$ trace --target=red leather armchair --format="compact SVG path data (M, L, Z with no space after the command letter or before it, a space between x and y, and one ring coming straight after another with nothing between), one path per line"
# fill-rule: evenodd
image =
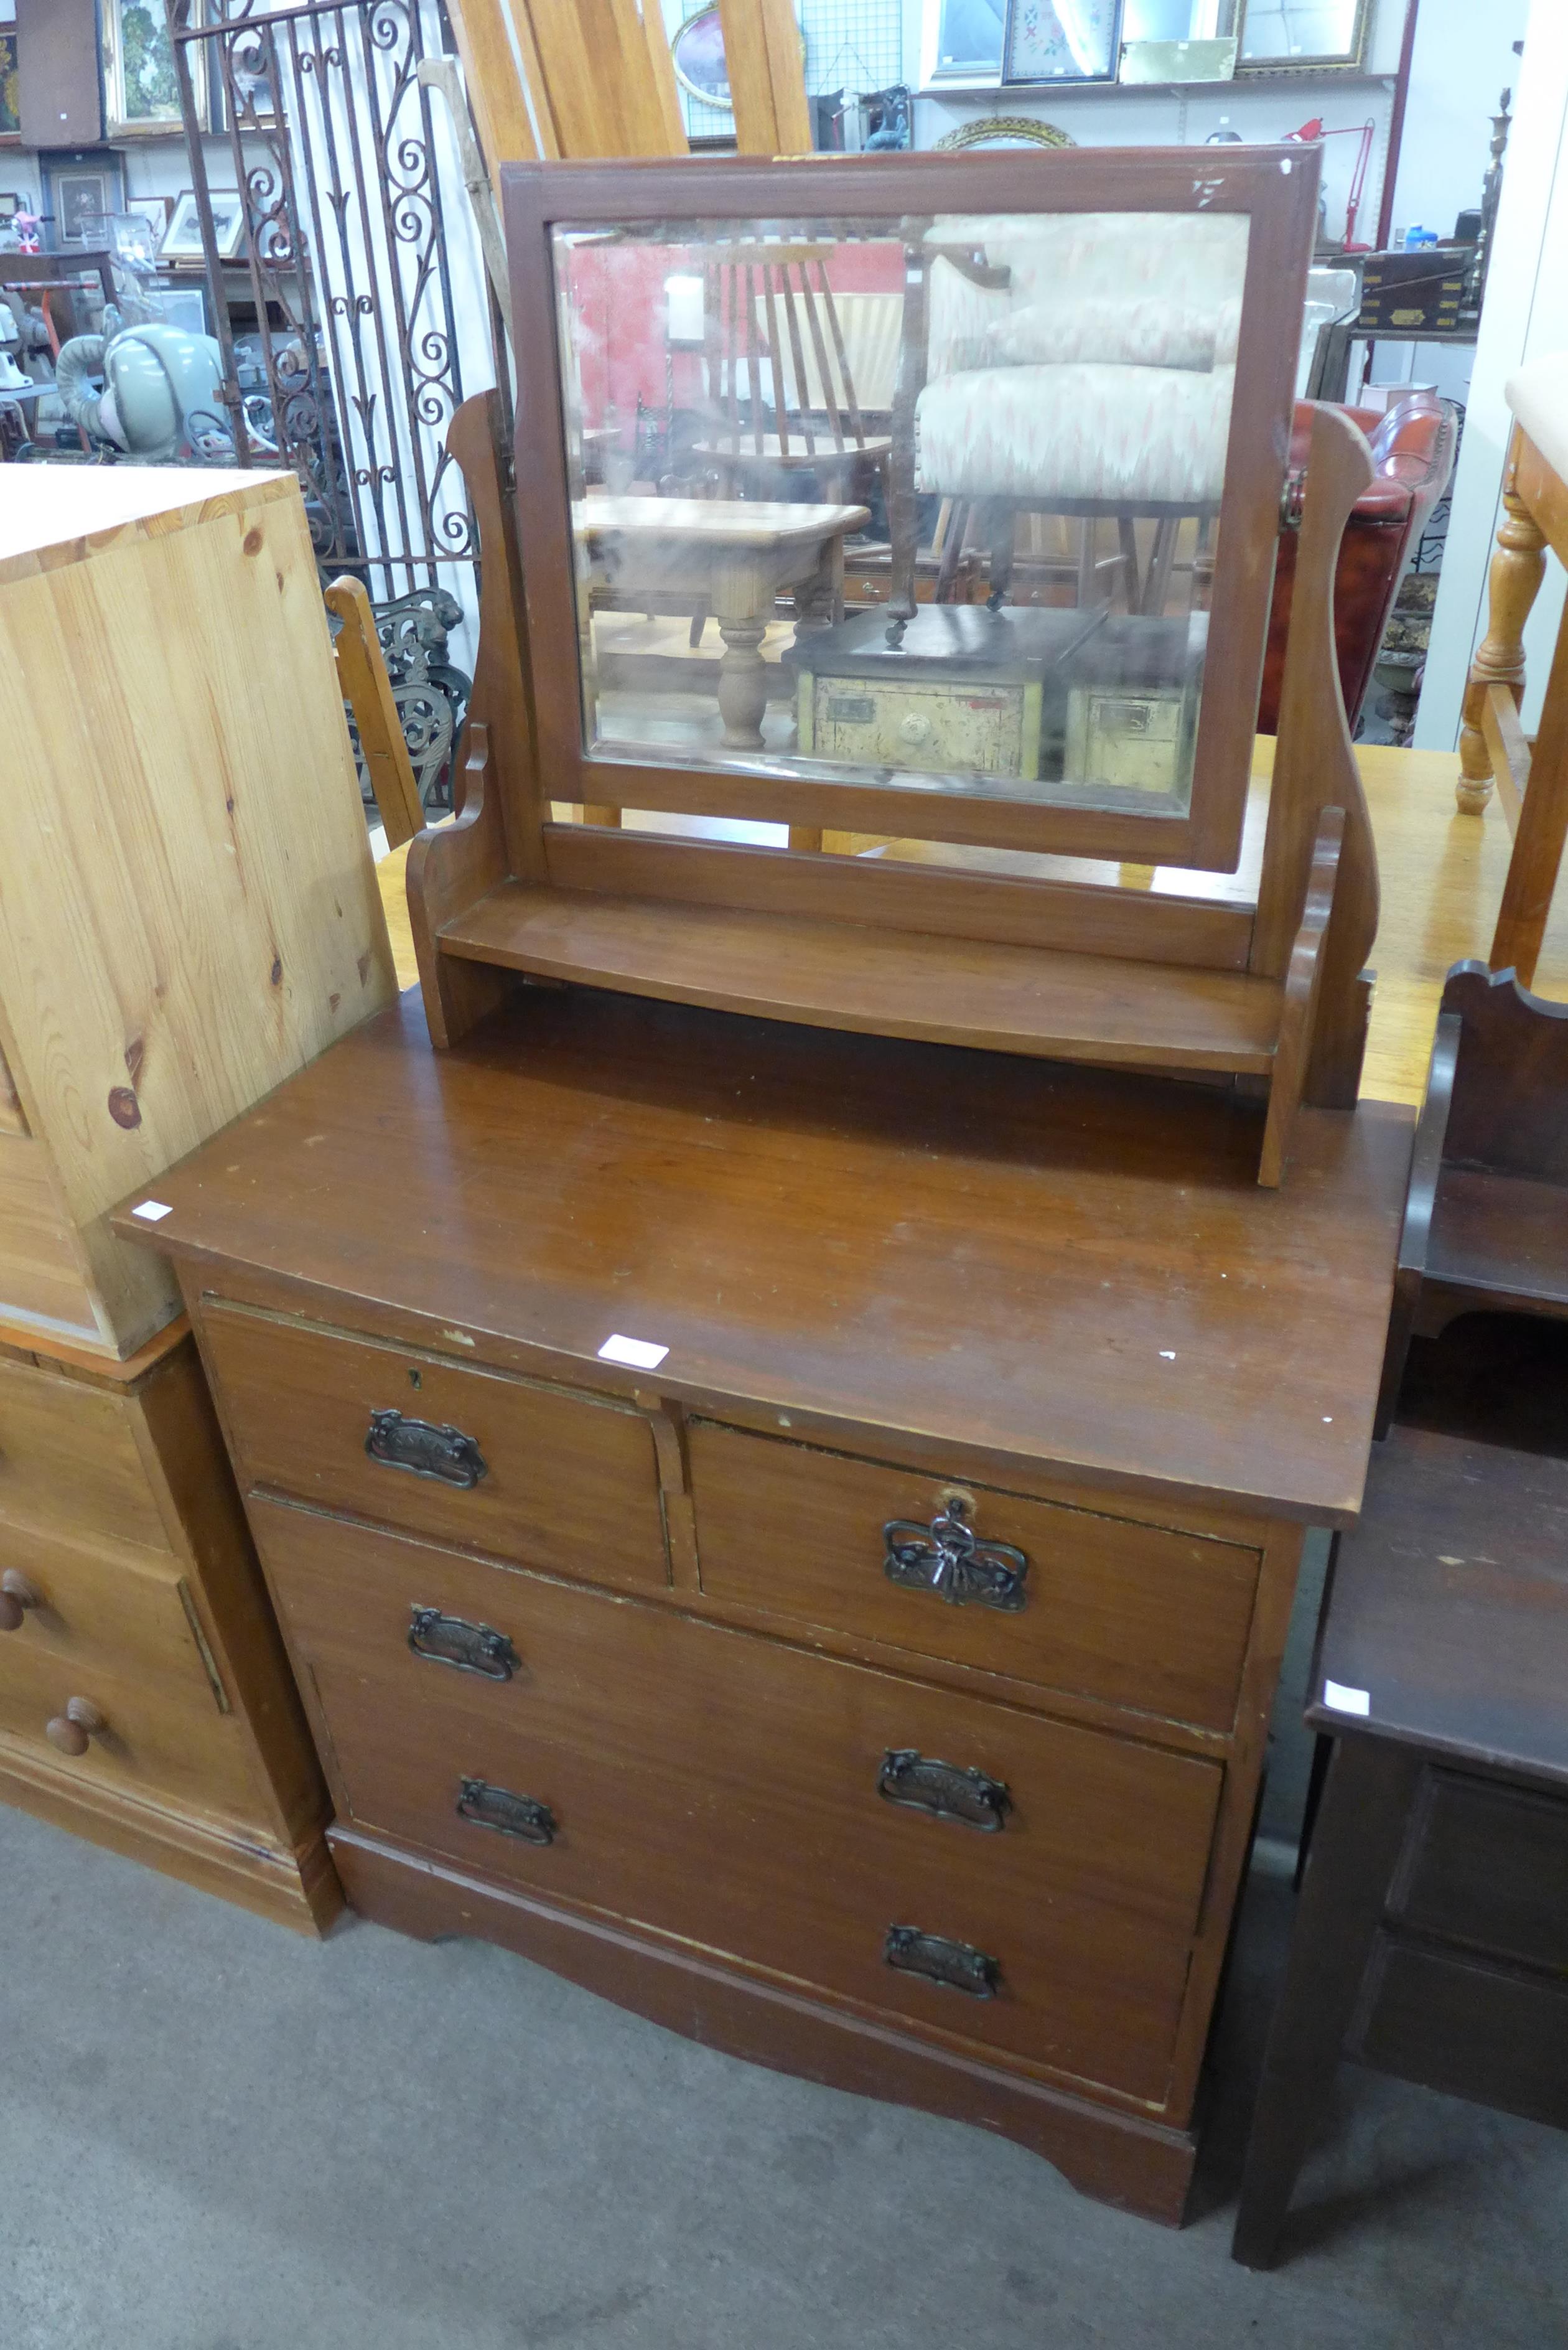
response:
M1404 572L1431 510L1449 484L1457 446L1457 423L1451 405L1429 393L1418 392L1392 405L1386 413L1346 406L1344 411L1367 434L1376 478L1353 510L1342 543L1335 580L1334 618L1340 675L1347 714L1354 730ZM1262 733L1275 732L1294 577L1295 532L1285 531L1279 545L1258 725ZM1297 403L1290 459L1293 474L1305 468L1311 412L1307 403Z

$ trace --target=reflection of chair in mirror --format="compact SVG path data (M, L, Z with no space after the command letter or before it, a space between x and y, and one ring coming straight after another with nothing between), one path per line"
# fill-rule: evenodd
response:
M1350 726L1355 728L1398 592L1431 511L1449 484L1457 443L1456 418L1450 404L1429 393L1416 391L1382 412L1357 408L1341 409L1367 438L1374 478L1354 505L1340 548L1334 579L1334 625L1340 679ZM1295 568L1296 534L1286 528L1280 536L1257 730L1271 734L1276 727L1290 625ZM1290 460L1293 483L1299 486L1305 474L1314 405L1298 400L1294 412Z
M709 432L692 449L712 475L719 496L788 497L792 476L828 503L859 502L873 476L885 477L892 441L887 432L868 432L839 307L827 276L832 244L743 242L709 247L704 255L707 390L711 421ZM885 331L898 307L896 298L877 317L867 311L858 322L873 336Z
M1042 221L1023 214L963 223L961 235L938 220L921 244L910 246L897 436L905 478L896 477L893 524L896 612L913 606L917 493L961 501L990 540L993 604L1009 593L1017 519L1033 512L1076 517L1085 525L1079 600L1101 600L1093 525L1103 517L1115 521L1126 608L1152 616L1164 610L1182 521L1205 533L1219 513L1235 371L1238 262L1246 229L1234 216L1088 213ZM1152 543L1141 567L1137 524L1153 523ZM949 537L955 559L968 533L961 522Z

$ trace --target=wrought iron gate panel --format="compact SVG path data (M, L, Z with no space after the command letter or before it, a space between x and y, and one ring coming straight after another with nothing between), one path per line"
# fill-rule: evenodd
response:
M436 565L477 563L477 538L462 485L444 448L446 427L465 390L449 240L453 231L473 245L455 156L432 122L430 91L416 78L420 58L451 47L443 0L168 0L184 127L224 375L223 397L240 464L290 463L301 479L318 563L382 574L381 598L436 580ZM275 450L269 448L240 380L202 134L202 92L244 196L244 258L250 281ZM469 274L493 382L493 336L476 246ZM280 331L270 322L269 302L297 329Z

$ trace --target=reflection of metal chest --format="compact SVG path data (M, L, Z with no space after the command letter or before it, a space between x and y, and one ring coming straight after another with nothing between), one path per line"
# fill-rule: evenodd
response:
M1042 716L1045 678L1100 622L1100 614L1011 608L996 613L966 606L922 607L897 649L886 645L886 611L859 613L834 629L803 635L796 644L798 748L811 757L869 768L1035 779L1041 773Z
M1108 619L1075 661L1067 700L1064 773L1079 784L1165 794L1184 794L1191 773L1206 635L1202 616L1167 619L1124 617Z

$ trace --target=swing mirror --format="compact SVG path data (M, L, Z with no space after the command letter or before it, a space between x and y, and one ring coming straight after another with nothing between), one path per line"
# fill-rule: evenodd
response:
M1115 176L1092 156L1075 153L813 167L811 212L777 205L805 177L791 167L681 171L556 168L514 176L510 224L520 343L520 532L542 742L572 779L562 798L1176 862L1233 863L1244 800L1290 401L1288 317L1311 238L1301 174L1280 161L1117 157Z

